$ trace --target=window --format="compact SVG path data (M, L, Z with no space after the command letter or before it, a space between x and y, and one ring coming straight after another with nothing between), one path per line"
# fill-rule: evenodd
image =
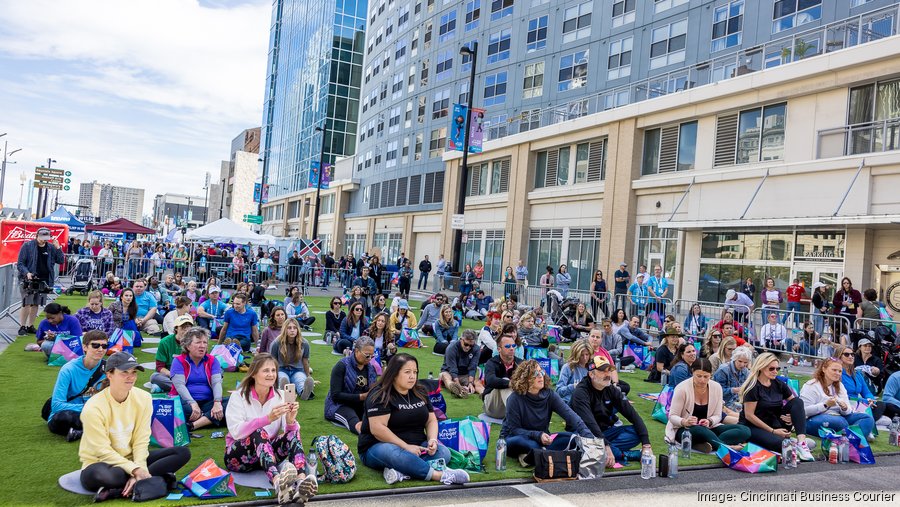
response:
M654 13L659 13L682 4L688 3L689 0L655 0Z
M558 91L564 91L582 87L587 84L587 77L589 50L583 50L572 54L563 56L560 60L560 64L558 78Z
M508 183L510 163L510 159L503 159L475 165L470 168L466 190L468 196L476 196L492 194L496 194L508 192Z
M520 115L519 131L524 132L538 128L541 126L541 109L534 109L532 110L523 110Z
M821 0L776 0L774 4L773 19L773 34L786 30L820 19L822 14Z
M405 206L407 201L408 191L408 178L404 177L397 180L397 187L396 206ZM408 139L405 139L405 144L408 143Z
M366 234L353 234L347 233L345 236L345 241L347 252L352 254L356 257L361 256L366 250Z
M677 171L690 170L694 168L697 133L697 121L646 130L644 138L642 169L642 175L647 175Z
M608 72L608 79L611 80L630 76L630 68L632 53L633 37L626 37L626 38L614 41L609 45Z
M405 60L406 55L407 51L407 39L397 41L396 45L395 56L395 63L398 65L402 64Z
M408 26L410 9L408 5L399 9L399 14L397 24L398 30L403 30Z
M464 233L467 237L467 241L461 245L459 263L458 261L458 266L465 266L466 264L473 266L480 257L482 243L483 231L479 230L477 231L464 231Z
M483 263L485 269L483 276L484 280L497 281L501 281L503 277L503 269L502 261L505 238L505 230L490 230L485 232L485 239Z
M714 52L740 45L742 38L742 30L744 6L744 0L735 0L727 4L716 8L713 21L711 51Z
M321 214L334 214L335 194L328 194L321 197L320 201L321 207Z
M465 27L465 31L469 31L478 27L480 16L481 0L471 0L466 3Z
M563 36L562 43L569 43L584 37L589 37L591 33L592 1L588 1L576 6L571 7L565 10L562 29Z
M494 21L511 15L513 10L514 0L491 0L491 20Z
M403 82L403 78L402 74L398 74L393 77L393 81L391 89L392 95L392 99L398 99L402 96Z
M536 173L535 188L559 186L569 184L568 179L571 148L567 146L552 150L539 152L538 151Z
M417 114L417 122L421 124L425 122L426 105L427 99L425 95L420 95L417 100L418 105Z
M635 18L635 0L618 0L613 2L613 12L612 27L614 28L622 26L626 24L634 22Z
M507 87L507 71L503 71L495 74L485 76L485 85L483 99L483 103L485 107L501 104L505 103Z
M401 107L398 106L391 108L390 112L389 125L389 133L393 134L399 132L399 130Z
M495 194L508 192L508 183L510 164L510 159L504 159L491 162L491 194Z
M528 263L528 280L531 285L536 285L540 277L545 271L545 267L549 265L555 268L560 265L563 233L563 229L531 229L529 236Z
M461 56L461 70L465 72L470 70L472 59L472 55L469 53L462 53ZM470 49L475 41L472 41L465 45Z
M459 84L459 90L458 99L457 103L462 104L466 104L467 102L469 85L468 81L464 81Z
M485 163L476 165L470 168L468 175L467 190L467 196L479 196L487 194L488 174L489 165Z
M540 188L599 181L605 180L605 173L607 142L607 138L603 138L570 146L566 146L551 150L537 152L536 156L535 179L535 188ZM570 159L573 148L575 152L575 166L572 180L570 180Z
M441 16L439 30L439 42L445 42L452 39L455 35L456 22L457 18L457 14L456 10L453 10L448 13Z
M420 204L421 189L422 185L422 174L410 176L409 183L409 195L408 204L411 206Z
M488 134L486 140L495 139L505 137L508 133L508 115L505 113L501 113L490 117L484 124Z
M300 215L300 207L301 201L294 201L289 204L289 208L288 217L290 219L297 219Z
M432 112L432 119L442 118L448 116L449 112L449 98L450 90L448 89L437 91L434 97Z
M650 68L654 69L677 63L683 62L685 58L685 50L688 21L685 19L674 23L654 29L652 33L652 42L650 52Z
M569 232L567 259L568 271L571 277L571 287L579 290L586 291L592 290L593 274L598 262L598 255L600 248L600 228L571 228Z
M453 50L447 49L449 50L439 50L437 57L436 76L437 82L452 76L452 71L454 54Z
M673 276L676 266L676 256L678 248L678 232L672 229L660 229L654 225L639 226L637 237L638 249L637 266L643 265L648 266L648 271L652 273L654 265L659 264L663 267L663 276L667 278L673 288ZM720 301L724 299L724 290L721 298L714 301ZM702 279L701 285L705 283ZM635 269L632 273L638 272Z
M510 49L511 29L505 29L498 32L492 33L490 36L487 57L487 63L490 64L509 59Z
M736 163L749 163L770 160L777 160L782 158L784 145L784 133L786 104L778 104L741 112L738 123L737 152Z
M541 97L543 93L544 62L536 62L525 66L523 86L523 98L527 99L532 98Z
M375 233L373 236L373 248L377 248L381 250L381 258L385 260L392 260L398 258L402 247L402 233Z
M425 174L425 180L422 204L442 203L444 180L444 171Z
M440 157L445 147L447 132L446 126L431 131L430 135L429 152L429 158L435 158Z
M894 80L885 82L873 83L850 89L850 96L848 116L848 124L854 125L849 134L849 154L856 154L900 149L900 139L896 125L896 119L900 117L900 103L897 99L900 94L900 80Z
M527 40L526 49L528 53L546 48L548 17L547 15L529 20L528 25Z
M414 156L414 161L419 161L422 159L423 149L423 133L419 133L415 135ZM410 197L410 204L412 204L412 197Z

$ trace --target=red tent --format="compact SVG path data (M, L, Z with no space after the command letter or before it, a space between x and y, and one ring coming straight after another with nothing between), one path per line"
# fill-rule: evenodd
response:
M108 222L95 225L86 225L86 232L93 232L97 231L104 232L115 232L141 234L157 234L156 230L142 226L123 218L119 218Z

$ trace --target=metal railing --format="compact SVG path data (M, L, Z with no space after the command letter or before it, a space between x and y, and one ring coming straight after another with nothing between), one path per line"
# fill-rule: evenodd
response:
M900 149L900 118L881 121L853 124L817 131L818 143L817 158L827 158L888 151Z
M19 290L19 279L15 262L0 266L0 322L8 317L18 325L20 324L15 313L21 306L21 298ZM9 343L13 343L17 337L8 335L0 329L0 338Z
M898 34L900 6L892 5L857 15L748 48L731 52L706 61L648 78L549 108L528 110L507 120L504 124L485 125L489 132L489 139L496 139L619 107L675 93L824 54L831 53Z

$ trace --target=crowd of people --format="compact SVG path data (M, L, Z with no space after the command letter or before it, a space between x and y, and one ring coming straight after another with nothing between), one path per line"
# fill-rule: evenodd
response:
M412 479L462 485L471 479L465 470L449 468L450 452L438 439L438 420L414 355L403 352L398 344L430 336L433 353L443 356L438 381L452 397L479 397L484 415L498 422L510 456L530 467L536 449L565 449L575 437L602 438L607 445L606 466L635 461L653 446L645 422L629 401L630 386L619 375L634 368L633 346L654 352L647 378L672 390L664 443L676 443L690 432L694 450L710 453L723 446L739 450L747 441L779 453L788 437L802 459L811 461L818 429L826 425L837 432L854 424L871 439L878 419L900 416L900 371L884 379L885 368L872 353L872 341L830 343L830 355L817 362L812 378L796 392L780 374L782 366L804 343L779 334L783 325L773 305L767 318L773 326L754 341L733 310L725 310L717 323L693 309L683 324L667 315L664 328L655 337L642 326L641 314L628 317L625 298L578 304L566 338L571 344L566 358L559 344L563 337L541 306L520 305L515 289L528 275L524 264L510 270L512 291L495 301L476 289L453 298L441 292L432 295L417 316L408 299L398 296L388 306L376 283L378 259L353 277L344 296L331 298L325 316L325 338L339 358L330 371L323 417L358 436L357 456L363 465L381 471L387 484ZM48 430L80 443L81 483L102 499L132 495L141 482L155 477L171 486L175 473L191 459L189 449L179 447L149 451L151 394L134 386L141 367L130 353L118 352L105 359L109 335L119 330L161 335L150 390L179 395L190 432L208 426L226 428L225 467L235 473L262 469L275 487L279 503L304 502L317 493L316 476L307 469L298 422L299 403L286 393L296 391L302 401L316 396L309 360L310 346L301 333L315 322L301 290L290 290L283 301L266 293L266 281L239 284L231 294L224 294L214 276L198 285L165 272L163 285L138 275L116 292L90 292L86 306L71 316L69 309L54 302L44 307L45 316L36 329L37 348L49 356L56 334L81 336L85 354L61 368L50 402ZM219 361L209 353L213 344L236 345L251 357L238 388L228 397ZM18 263L23 280L44 276L57 260L39 232L35 260ZM562 368L555 384L536 358L560 359ZM656 268L648 292L664 299L669 289ZM565 432L550 432L550 422L555 413L566 422ZM464 329L466 318L482 321L481 330ZM762 294L772 306L777 298L768 283ZM481 301L471 312L463 301L470 296ZM548 273L555 289L559 289L559 274ZM174 298L171 305L161 304L161 294ZM616 271L616 289L627 278ZM665 315L666 307L657 301L655 307ZM857 410L861 401L872 413ZM768 351L779 344L784 354ZM116 298L104 309L104 299Z

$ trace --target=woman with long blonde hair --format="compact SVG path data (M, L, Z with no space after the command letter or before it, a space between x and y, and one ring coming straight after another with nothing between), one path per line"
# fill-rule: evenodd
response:
M289 382L295 384L297 390L304 401L313 397L314 381L311 376L311 370L309 363L310 345L303 338L299 323L295 318L289 318L283 323L280 335L271 345L270 350L278 365L279 388L283 388Z
M815 461L809 450L815 446L814 441L806 438L806 417L802 401L794 394L786 382L778 378L780 367L779 361L776 355L766 352L757 357L751 366L747 379L741 387L739 396L742 404L742 409L739 419L740 423L750 428L751 434L749 441L774 452L780 452L783 439L791 437L792 431L796 431L797 441L795 447L802 461Z
M713 367L713 372L716 372L720 366L732 360L732 352L737 348L736 340L732 337L726 337L722 338L720 331L712 330L709 335L717 333L719 334L719 342L716 349L708 357ZM708 339L707 344L709 344L712 340Z
M588 339L580 339L572 344L568 361L561 367L558 381L556 385L556 391L564 401L568 404L576 386L588 374L587 365L593 355L593 347Z

